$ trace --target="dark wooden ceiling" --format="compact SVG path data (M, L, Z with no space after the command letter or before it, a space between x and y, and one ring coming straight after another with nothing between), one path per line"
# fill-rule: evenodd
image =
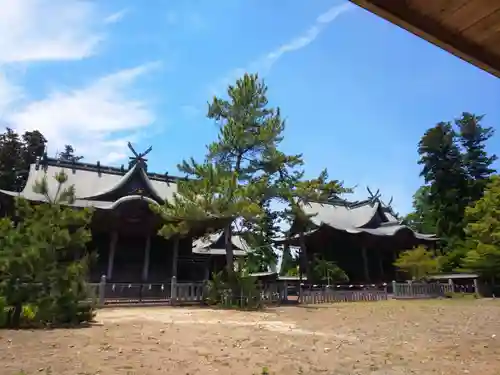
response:
M500 78L500 0L349 0L361 7L411 32L484 70Z

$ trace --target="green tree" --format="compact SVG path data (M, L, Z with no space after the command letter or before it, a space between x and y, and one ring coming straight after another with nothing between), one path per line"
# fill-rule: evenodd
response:
M299 180L303 177L303 171L299 169L304 163L300 155L287 155L279 150L285 125L278 108L268 107L267 86L257 76L247 74L227 89L227 99L216 98L209 104L208 118L213 119L219 128L219 134L217 140L209 145L205 160L201 164L192 159L185 161L179 165L179 170L191 178L178 183L178 194L160 210L167 222L161 230L162 235L168 237L187 232L204 225L211 220L217 221L224 227L226 254L227 276L233 275L233 251L231 239L233 230L249 231L250 246L262 249L271 244L271 236L275 231L275 220L289 216L285 210L274 216L270 214L270 202L274 200L285 202L293 208L297 207L296 197L319 195L319 191L330 191L340 186L337 182L326 182L327 174L323 172L319 178L308 182Z
M84 158L82 157L84 156L79 156L75 155L75 150L73 146L71 145L65 145L64 147L64 151L60 152L58 155L58 159L62 161L72 162L76 162Z
M23 307L27 305L35 308L36 319L43 323L62 323L77 322L90 319L92 315L92 307L79 304L87 297L86 281L89 257L83 253L91 235L88 227L91 217L91 210L76 210L62 205L74 202L74 190L72 186L65 188L67 176L62 172L54 176L58 184L57 193L53 196L49 195L47 178L37 182L33 190L45 196L48 202L34 205L20 197L16 201L16 219L4 218L0 220L0 292L10 309L8 324L15 327L19 326Z
M280 275L287 275L289 271L289 270L293 269L295 270L296 269L298 264L297 259L294 258L292 254L289 246L285 246L282 253L282 258L280 270Z
M253 251L248 255L246 265L249 272L264 272L275 268L277 264L277 254L275 250L273 240L277 237L280 230L278 213L271 208L271 200L263 201L262 207L263 213L262 219L256 222L247 220L242 223L244 225L240 233L253 248Z
M21 137L14 130L7 128L5 132L0 135L0 189L14 191L21 191L25 184L28 176L30 164L34 163L38 157L42 156L45 148L46 140L41 133L37 131L25 132Z
M463 161L465 170L469 181L468 185L469 189L468 193L469 203L473 203L480 199L491 175L496 171L491 166L497 159L497 155L489 155L486 150L486 143L494 134L494 129L490 127L484 127L481 123L484 117L465 112L455 122L459 132L459 138L463 151Z
M331 282L335 283L342 282L348 282L349 278L345 272L334 262L326 260L319 256L316 256L314 260L314 267L313 269L314 281L322 282L327 281L329 286Z
M418 232L432 234L436 233L436 219L434 215L433 209L429 200L430 189L430 185L422 185L416 192L413 197L413 211L405 217L404 222Z
M417 248L405 251L400 254L394 265L413 279L420 280L426 277L427 275L438 272L439 268L439 257L435 257L433 253L422 246L417 247Z
M419 143L420 164L422 165L421 175L429 186L428 202L436 219L436 234L447 241L453 238L463 238L463 220L465 208L468 202L467 195L467 181L460 151L456 143L456 134L450 123L441 122L426 132Z
M463 260L463 268L472 271L476 272L485 278L491 279L493 283L500 275L500 176L496 175L491 178L482 198L477 201L474 205L466 210L466 217L468 224L466 228L467 238L466 244L469 250Z

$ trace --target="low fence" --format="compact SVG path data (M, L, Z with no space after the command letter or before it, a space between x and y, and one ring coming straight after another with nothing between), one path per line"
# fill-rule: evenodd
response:
M376 301L388 300L388 294L386 289L380 290L373 289L353 290L337 290L326 288L328 289L316 290L301 289L298 302L306 304L332 303L349 302Z
M170 283L110 283L106 282L106 278L103 276L100 283L89 283L88 285L90 298L95 301L100 306L105 306L121 304L160 304L164 303L173 305L178 304L201 303L206 299L208 293L207 282L177 282L175 276ZM248 303L250 299L266 304L275 304L280 303L286 300L286 289L283 284L270 284L262 287L255 296L245 296L244 293L226 293L228 297L222 302L228 304L239 303L244 304Z
M262 286L258 293L251 296L246 296L241 293L227 293L227 298L222 302L228 304L240 303L243 307L251 301L263 304L279 304L289 302L293 303L312 304L369 301L383 301L390 298L401 299L435 298L444 297L448 294L457 292L456 285L440 283L401 283L393 282L380 288L373 287L351 288L353 286L345 286L349 289L342 289L342 286L319 288L299 288L297 297L288 296L291 286L286 283L278 282ZM173 277L171 282L161 284L107 283L104 276L99 283L88 284L90 297L100 306L105 306L121 304L182 304L201 303L206 300L208 294L207 283L203 282L178 282ZM470 292L470 288L460 287L459 292Z
M122 304L135 304L133 303L158 304L166 303L170 304L203 302L206 290L206 283L202 282L188 282L190 283L179 282L173 277L171 282L167 283L107 283L104 275L99 283L88 283L90 297L100 306Z
M393 297L396 299L411 299L434 298L444 297L448 294L454 293L455 289L453 284L435 283L398 283L393 280L392 284Z

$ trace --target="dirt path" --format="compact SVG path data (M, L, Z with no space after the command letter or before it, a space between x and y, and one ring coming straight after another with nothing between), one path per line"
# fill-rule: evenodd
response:
M90 374L136 374L140 375L159 374L261 374L263 367L268 367L271 374L376 374L380 375L419 374L461 374L498 375L500 368L500 304L488 301L449 301L413 302L388 301L379 303L355 303L324 306L313 308L289 307L263 312L245 312L221 310L173 308L164 307L109 309L100 311L97 318L102 324L88 329L41 331L0 331L0 366L2 375L18 374L23 369L27 375L48 373L65 375Z

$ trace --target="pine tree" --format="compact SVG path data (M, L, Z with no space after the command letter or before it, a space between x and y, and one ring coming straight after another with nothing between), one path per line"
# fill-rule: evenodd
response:
M486 151L486 143L494 134L494 129L490 127L484 127L480 124L485 116L478 116L470 113L464 112L461 117L455 121L457 127L459 132L459 138L463 151L463 161L468 180L469 191L468 192L468 204L473 203L480 199L491 175L496 172L491 166L497 159L496 155L489 155Z
M246 226L240 233L247 242L253 247L253 251L248 256L246 265L248 272L265 272L275 268L277 263L277 254L274 248L274 240L278 235L280 231L279 222L279 215L271 207L271 201L269 200L263 203L262 207L263 211L263 219L257 222L249 221L242 222Z
M252 232L247 236L251 241L250 246L262 249L271 244L270 236L275 232L274 220L289 217L290 213L299 214L298 199L303 199L340 191L341 186L337 181L329 182L327 172L322 173L318 179L302 182L303 172L300 168L303 164L302 155L285 155L279 148L285 125L278 108L268 107L267 86L257 76L247 74L227 89L227 99L216 98L209 104L208 117L216 122L219 129L218 139L209 145L206 158L202 163L198 163L193 159L187 160L179 165L179 170L191 179L178 183L178 193L171 202L167 202L160 212L167 222L160 232L167 237L201 228L211 220L216 221L224 227L225 238L227 275L231 278L234 269L231 237L236 223L241 230ZM278 213L275 217L270 215L270 203L274 199L290 204L292 209Z
M11 309L6 323L17 328L20 324L21 312L25 305L33 309L37 321L41 323L78 323L92 318L91 306L80 305L87 297L86 279L90 257L84 254L85 246L90 239L90 231L88 227L92 213L88 210L78 210L60 205L74 201L74 190L72 186L64 187L68 177L62 172L54 177L59 185L56 196L49 196L47 179L40 180L33 188L36 192L45 196L48 202L35 205L21 198L16 199L16 216L15 221L9 218L0 219L0 294Z

